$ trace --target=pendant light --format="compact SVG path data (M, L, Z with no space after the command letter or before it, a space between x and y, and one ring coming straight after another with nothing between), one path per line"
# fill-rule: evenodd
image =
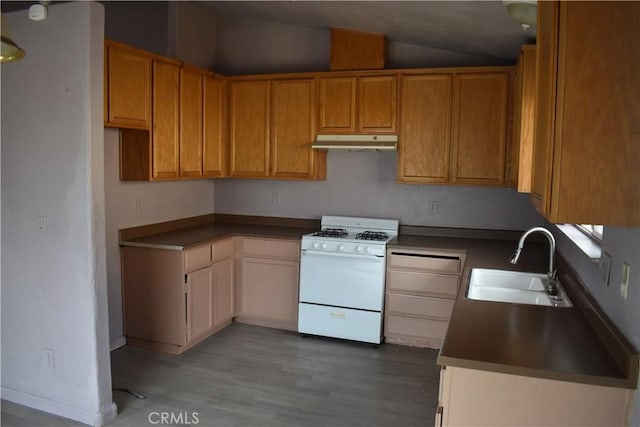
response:
M3 16L0 21L2 26L1 31L0 58L1 63L13 62L19 60L25 56L24 50L19 47L11 38L8 28L4 21Z

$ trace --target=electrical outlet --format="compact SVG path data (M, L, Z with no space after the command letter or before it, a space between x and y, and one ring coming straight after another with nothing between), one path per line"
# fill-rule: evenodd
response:
M436 201L429 201L428 204L428 209L429 213L433 215L437 214L438 210L438 202Z
M611 256L607 252L603 252L599 261L599 266L601 277L602 282L605 286L609 286L610 272L611 260Z
M622 267L622 276L620 288L620 294L626 301L628 297L628 292L630 272L630 266L629 264L625 262Z
M273 192L272 195L272 204L276 205L280 205L281 199L281 193L279 192Z
M45 363L45 367L46 367L53 370L55 369L55 365L54 350L52 349L45 348L44 351Z

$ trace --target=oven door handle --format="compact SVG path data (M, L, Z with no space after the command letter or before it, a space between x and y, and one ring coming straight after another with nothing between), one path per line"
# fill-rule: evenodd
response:
M380 263L384 261L384 257L382 256L371 255L361 254L356 254L337 252L330 252L316 251L305 249L301 251L302 256L308 255L329 256L344 258L350 258L365 259Z

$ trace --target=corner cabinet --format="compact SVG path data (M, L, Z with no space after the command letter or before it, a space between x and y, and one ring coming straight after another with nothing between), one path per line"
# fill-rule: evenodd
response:
M640 226L640 192L637 187L640 180L640 78L640 57L637 53L638 40L637 25L640 20L640 2L561 2L551 1L538 3L537 77L535 134L531 199L537 210L553 223L581 223L623 226Z
M402 183L440 183L501 186L506 184L507 150L511 135L510 121L512 104L511 100L513 68L503 67L476 71L403 74L401 82L400 131L398 150L398 181Z
M377 73L376 75L362 76L327 76L319 77L319 90L318 133L331 134L348 134L389 133L393 134L397 132L397 109L396 105L397 93L397 78L395 74L388 75Z
M225 240L182 251L136 247L122 247L123 291L125 334L129 344L175 354L179 354L228 325L235 314L234 270L235 238Z
M315 78L292 78L290 79L257 79L239 80L230 82L230 125L229 129L231 177L258 178L301 179L305 180L326 179L326 153L311 148L315 135Z
M625 414L628 410L627 405L631 400L631 391L626 389L553 380L447 366L443 366L441 370L439 402L435 418L435 427L468 426L472 425L533 426L569 425L578 426L625 426Z
M298 293L300 245L299 240L263 239L245 237L241 239L240 259L238 275L239 279L237 290L237 313L236 322L297 331Z

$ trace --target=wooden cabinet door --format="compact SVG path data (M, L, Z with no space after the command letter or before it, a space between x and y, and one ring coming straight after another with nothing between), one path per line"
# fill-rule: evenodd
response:
M449 179L449 171L451 136L452 95L453 79L451 74L435 74L431 75L407 75L402 78L402 86L400 132L398 148L398 182L415 183L446 183Z
M452 158L451 163L452 183L492 185L500 185L504 184L507 132L507 121L509 110L509 90L510 76L508 72L458 74L454 80L454 112L452 142Z
M319 80L319 112L318 133L352 133L356 131L356 77L321 77Z
M234 259L227 260L218 262L212 265L213 277L213 296L214 300L213 311L213 326L216 328L230 321L234 315L234 276L233 272L234 268Z
M311 147L315 134L314 120L315 116L315 80L311 78L301 79L273 80L271 84L271 169L270 173L273 177L310 179L314 178L315 167L314 163L315 151Z
M638 227L640 223L640 2L559 2L559 23L555 121L553 136L553 167L551 183L551 199L547 217L553 223L582 223Z
M531 202L540 213L545 214L549 213L550 199L553 137L555 125L556 88L557 74L557 48L558 26L558 2L539 2L538 7L538 20L536 66L537 81L536 86L535 122L531 194Z
M371 76L358 78L358 119L357 128L359 132L366 133L395 133L397 112L396 105L397 92L396 78L395 74L388 76Z
M252 319L253 323L293 330L297 330L298 292L299 262L284 260L243 257L241 264L241 275L242 279L240 308L242 316Z
M535 104L536 76L536 45L526 45L521 47L521 51L517 64L517 73L515 83L514 122L513 135L513 150L511 155L510 182L519 192L529 193L531 189L533 154L533 135Z
M104 80L107 86L105 118L105 125L109 126L140 129L150 129L151 117L151 57L141 52L107 41L106 46L107 73Z
M226 147L225 126L225 89L223 80L210 75L205 75L203 85L203 175L206 177L221 177L226 175Z
M268 177L269 163L269 80L247 80L245 81L234 81L230 83L230 127L229 131L230 143L230 177Z
M180 177L198 177L202 176L203 107L203 74L197 70L185 67L181 67L180 72L180 138L179 142L180 152Z
M187 274L187 341L195 340L211 332L214 326L214 318L213 320L214 306L213 270L209 267Z
M153 60L153 121L152 144L152 179L158 179L178 178L179 131L179 63L157 60Z

